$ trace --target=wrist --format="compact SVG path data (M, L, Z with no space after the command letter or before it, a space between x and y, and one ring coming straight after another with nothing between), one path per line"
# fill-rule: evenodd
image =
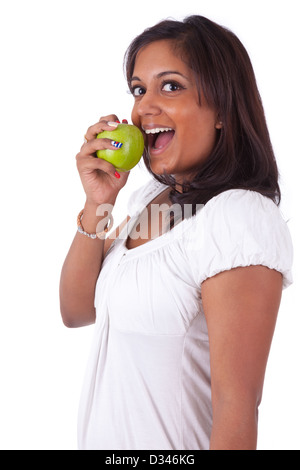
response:
M77 220L78 230L82 233L86 235L90 236L94 239L96 234L99 238L103 238L107 232L112 228L113 222L112 212L114 205L107 203L98 205L93 203L86 202L84 209L80 213Z
M116 200L117 197L110 197L112 198L108 199L96 201L92 199L86 198L84 209L86 211L90 211L95 214L97 214L96 213L98 207L107 204L109 204L114 207Z

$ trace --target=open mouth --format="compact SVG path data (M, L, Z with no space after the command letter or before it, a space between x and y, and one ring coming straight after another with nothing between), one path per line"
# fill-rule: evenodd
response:
M154 150L161 151L167 147L173 138L175 133L174 129L168 128L156 128L152 129L145 130L147 137L148 142L148 146L150 150Z

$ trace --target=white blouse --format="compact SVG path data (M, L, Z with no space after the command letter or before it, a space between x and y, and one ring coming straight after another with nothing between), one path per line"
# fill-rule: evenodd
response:
M263 265L282 273L284 288L291 284L292 244L288 228L277 206L269 199L256 192L244 190L228 190L211 199L196 215L181 222L165 234L130 250L126 249L126 238L144 207L167 187L154 180L134 193L129 201L129 224L111 246L104 260L96 287L95 304L97 313L93 343L83 388L79 414L78 436L80 449L133 450L187 450L208 449L212 423L210 375L209 340L201 299L201 285L204 280L222 271L242 266Z

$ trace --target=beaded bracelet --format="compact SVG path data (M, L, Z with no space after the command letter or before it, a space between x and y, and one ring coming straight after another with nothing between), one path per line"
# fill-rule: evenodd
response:
M111 214L109 217L109 221L107 225L105 227L103 231L94 233L89 233L85 231L83 227L81 222L84 211L85 210L81 210L77 218L77 228L78 232L92 239L101 238L112 228L113 224L113 218Z

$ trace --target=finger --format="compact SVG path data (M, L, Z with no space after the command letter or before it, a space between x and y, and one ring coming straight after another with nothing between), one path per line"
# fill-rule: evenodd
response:
M80 174L88 173L92 171L98 171L104 175L108 176L114 180L112 181L118 180L121 185L125 184L130 172L124 172L116 169L113 164L102 159L101 158L83 157L78 154L77 157L77 167Z
M76 157L78 170L83 172L87 171L96 170L113 175L114 174L116 170L113 165L105 160L98 158L94 158L93 156L89 155L85 155L80 152Z
M111 131L118 127L117 126L116 124L120 124L120 122L118 118L115 114L111 114L111 115L104 116L100 118L99 122L89 127L85 135L84 136L84 143L86 143L94 138L96 138L98 134L106 130ZM128 124L128 121L125 119L123 119L122 122Z
M85 143L86 143L96 138L98 134L104 131L111 131L115 130L118 126L119 123L115 121L103 121L103 120L89 127L84 137L85 137Z
M102 121L107 121L120 122L118 117L114 114L109 115L100 117L99 122Z
M118 118L115 114L111 114L111 115L104 116L100 118L99 122L89 127L85 135L86 142L94 138L96 138L97 134L105 130L112 130L118 126L116 125L120 123L120 122Z
M117 140L114 140L106 138L95 138L97 139L93 139L82 145L80 153L84 156L89 155L95 156L95 153L99 150L106 150L106 149L110 150L117 151L122 148L123 144L122 142L118 142Z

